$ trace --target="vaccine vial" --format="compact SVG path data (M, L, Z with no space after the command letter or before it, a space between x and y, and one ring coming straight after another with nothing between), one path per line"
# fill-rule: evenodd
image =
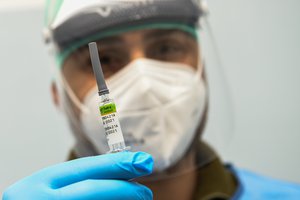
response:
M112 153L124 151L129 149L125 144L123 135L122 133L120 124L116 108L116 106L113 100L109 98L109 94L101 94L100 99L99 108L103 124L108 145L110 149L108 153Z

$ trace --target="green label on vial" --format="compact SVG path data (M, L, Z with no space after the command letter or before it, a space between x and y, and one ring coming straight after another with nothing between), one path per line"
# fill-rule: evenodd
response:
M107 104L99 107L101 115L105 115L113 113L117 112L116 111L116 105L113 103L109 103L111 104Z

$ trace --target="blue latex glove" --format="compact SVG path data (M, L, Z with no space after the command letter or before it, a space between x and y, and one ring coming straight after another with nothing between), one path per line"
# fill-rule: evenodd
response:
M3 200L97 200L123 200L152 199L152 193L150 189L140 184L128 181L134 178L150 174L152 172L153 162L152 157L148 154L141 152L131 153L133 152L121 152L121 153L101 155L102 156L88 157L79 159L63 163L49 167L37 172L30 176L23 179L9 187L3 194Z

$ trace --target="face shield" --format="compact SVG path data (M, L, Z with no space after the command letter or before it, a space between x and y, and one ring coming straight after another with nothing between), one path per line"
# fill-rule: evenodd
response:
M197 150L202 148L200 136L205 132L206 116L208 112L209 95L211 91L208 86L210 82L211 71L218 77L216 82L218 86L224 87L222 74L216 63L206 62L205 53L206 49L201 47L202 43L202 32L203 28L199 21L205 17L205 10L201 1L193 0L142 0L138 1L122 0L105 1L101 0L66 0L62 1L49 1L47 7L45 39L55 57L55 79L61 107L66 114L77 143L74 149L78 157L102 154L109 150L105 136L98 108L99 96L89 56L88 43L95 41L98 46L100 59L102 64L105 80L117 107L120 123L126 144L130 146L132 151L144 151L153 155L155 163L155 177L165 177L176 176L204 165L214 159L215 155L213 151ZM223 101L227 102L227 96L222 93ZM226 135L220 126L220 135ZM215 69L210 70L210 63ZM220 112L224 112L223 105ZM208 44L208 49L212 47Z

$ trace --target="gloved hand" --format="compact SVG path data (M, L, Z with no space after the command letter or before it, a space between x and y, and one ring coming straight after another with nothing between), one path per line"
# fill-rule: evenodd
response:
M150 174L152 172L153 162L152 157L148 154L141 152L131 153L133 152L120 152L120 153L101 155L102 156L88 157L79 159L63 163L49 167L37 172L32 175L21 180L9 187L3 194L3 200L97 200L121 200L152 199L152 193L150 189L140 184L128 181L134 178Z

